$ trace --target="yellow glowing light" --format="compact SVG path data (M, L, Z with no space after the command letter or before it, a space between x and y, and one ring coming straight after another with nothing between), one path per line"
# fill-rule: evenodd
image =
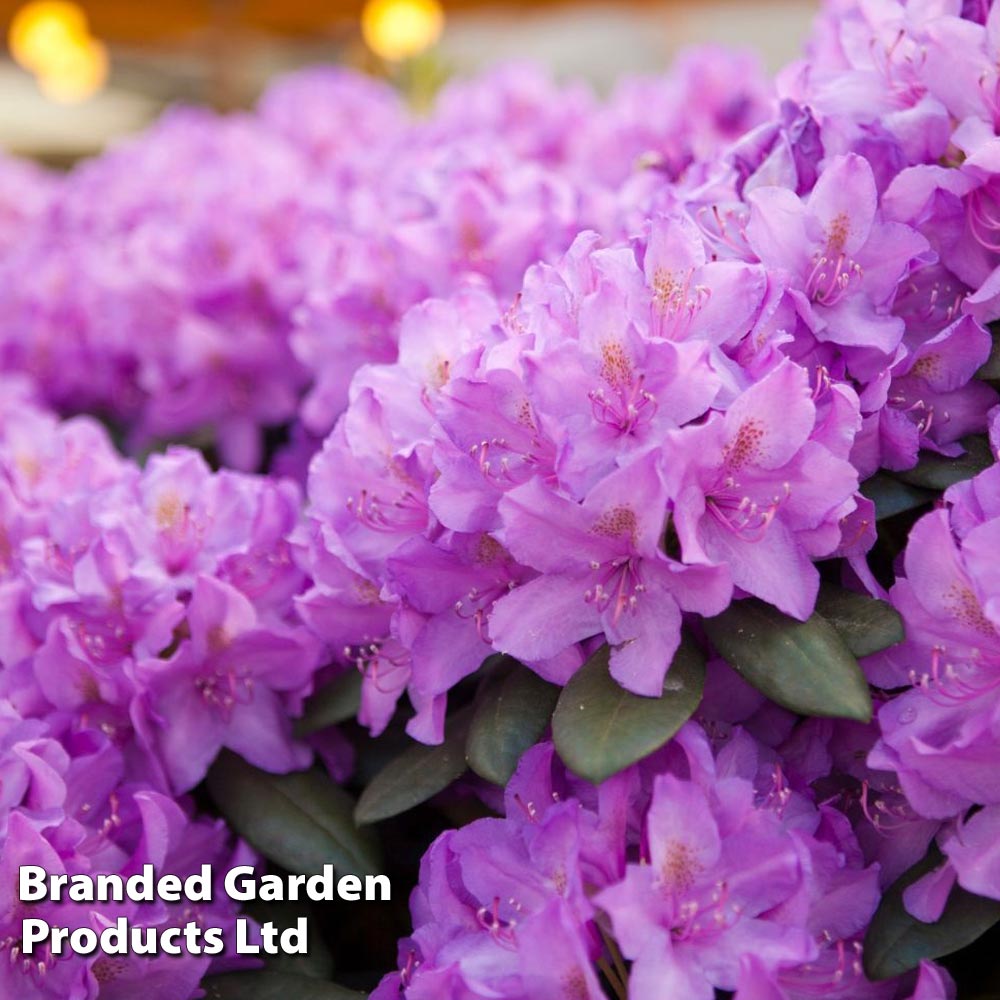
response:
M61 103L76 103L87 99L100 90L106 81L108 73L108 58L106 48L97 40L89 39L74 47L68 47L60 52L58 59L52 59L44 66L36 69L36 77L39 88L49 99Z
M84 12L77 4L60 0L34 0L21 8L15 16L9 31L9 48L15 60L34 74L40 90L53 101L73 103L85 100L102 88L108 76L108 55L105 46L91 36Z
M420 54L437 42L441 35L444 25L444 12L438 0L368 0L362 12L362 33L366 43L373 52L387 61L400 61Z
M34 70L44 66L54 53L58 54L67 49L85 44L90 38L86 17L82 9L76 4L59 0L36 0L25 5L17 12L10 26L8 40L11 53L15 60L27 69Z

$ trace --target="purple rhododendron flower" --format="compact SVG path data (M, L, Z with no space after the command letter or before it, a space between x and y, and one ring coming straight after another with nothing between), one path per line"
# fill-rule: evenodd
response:
M1000 446L995 330L1000 312L1000 7L983 0L828 0L803 58L768 81L752 56L709 47L683 54L669 74L621 81L607 97L518 64L450 83L418 114L390 84L329 67L278 79L249 113L173 110L147 132L59 177L6 158L0 167L0 991L18 1000L190 1000L207 973L240 966L238 957L24 956L16 866L34 861L54 873L134 873L144 862L178 874L255 859L190 797L223 747L271 773L304 769L317 752L334 781L350 774L353 748L335 727L301 741L292 724L319 683L361 672L359 722L377 736L399 715L414 740L439 744L483 663L502 674L514 659L561 687L606 643L612 679L641 698L662 695L683 630L702 640L700 621L751 595L799 621L811 618L822 578L889 600L903 620L905 640L862 661L876 711L871 723L801 717L769 700L716 657L694 716L664 746L595 787L565 769L547 739L527 751L503 793L470 777L460 787L498 813L440 833L424 856L410 907L414 928L373 998L712 998L721 990L740 1000L946 1000L956 994L947 970L926 961L899 979L866 979L864 935L887 888L934 846L942 860L902 894L914 920L940 920L954 887L999 900L1000 476L995 465L949 488L907 531L876 529L882 483L920 504L921 487ZM195 921L231 928L236 910L221 899L193 915L164 904L39 905L51 922L100 930L121 916L150 931ZM142 463L121 457L95 413Z
M220 889L211 903L186 909L162 903L41 903L30 908L18 902L18 865L36 863L52 874L137 873L144 864L183 877L214 865L220 879L230 864L255 860L246 847L233 844L223 822L198 818L185 792L197 784L222 745L236 746L267 770L291 770L309 762L309 749L291 739L290 716L299 713L317 665L316 643L293 615L293 600L305 581L291 560L288 536L299 518L298 490L292 485L227 472L212 474L199 454L179 449L150 460L143 471L116 454L102 428L86 417L61 423L37 405L23 382L0 383L0 607L4 625L0 647L0 879L3 883L0 977L4 996L57 1000L124 1000L139 991L161 1000L187 1000L207 972L246 964L238 955L56 955L46 945L29 957L22 954L22 921L28 912L57 926L101 931L124 916L136 932L156 933L193 922L232 933L236 907Z
M675 523L682 550L688 559L702 558L728 570L735 585L766 600L795 617L806 618L812 611L819 580L809 556L825 555L838 547L841 537L840 522L855 508L856 473L834 440L827 444L824 423L803 369L787 361L738 397L725 413L668 439L665 466L676 469L681 482L676 488ZM845 393L836 419L841 423L835 434L844 435L854 401Z
M419 885L411 900L415 933L400 943L400 971L386 977L374 996L428 997L441 988L463 996L542 997L599 996L594 967L635 1000L658 996L666 983L684 996L712 998L715 988L735 990L740 999L797 1000L818 995L883 998L911 996L907 979L870 983L862 974L860 937L878 902L878 865L867 865L847 815L820 801L808 782L785 780L780 757L740 727L717 727L714 741L693 722L668 747L595 788L563 769L547 743L525 754L505 793L505 818L481 820L442 835L424 858ZM947 996L947 974L926 963L921 970L917 996Z
M409 731L435 743L441 739L446 691L494 651L513 654L553 681L564 682L582 660L579 644L601 634L612 644L612 675L637 694L657 695L679 639L682 612L719 613L737 585L803 618L812 611L818 578L810 560L850 547L856 537L857 475L848 460L861 420L855 391L820 372L815 376L777 351L756 350L740 364L766 309L766 274L750 263L709 260L704 238L690 221L678 216L654 222L647 241L605 247L595 236L581 236L559 264L532 269L514 309L502 318L467 299L421 305L404 319L399 362L361 369L355 378L348 410L310 470L313 528L301 562L318 582L301 606L316 609L323 599L324 550L366 578L385 610L379 634L349 628L348 613L311 618L336 655L347 647L362 668L381 727L405 686L419 712ZM476 553L483 573L429 597L416 566L451 566L456 545ZM411 341L432 314L439 332ZM450 325L456 328L449 350L434 340ZM392 642L394 669L380 654Z

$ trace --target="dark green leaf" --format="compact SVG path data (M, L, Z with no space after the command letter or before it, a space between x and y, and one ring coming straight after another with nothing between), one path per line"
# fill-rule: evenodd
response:
M906 888L941 863L943 857L935 847L927 856L901 876L886 892L865 937L863 957L865 970L870 979L881 980L897 976L916 968L922 959L937 959L950 954L970 944L1000 920L1000 902L975 895L956 885L952 890L941 918L935 923L924 923L907 913L903 903L903 893Z
M942 491L957 483L971 478L990 466L994 460L988 439L983 434L962 438L961 443L966 450L965 454L955 458L951 458L930 452L924 453L916 467L910 470L894 473L895 477L906 484L930 490Z
M360 706L362 676L359 672L353 670L331 681L308 700L303 716L296 723L296 735L302 737L340 723L356 716Z
M855 656L862 657L880 651L904 640L903 619L889 603L831 584L823 583L820 588L816 609L835 629Z
M760 600L752 598L734 602L723 614L704 621L705 630L718 651L748 682L776 703L804 715L848 718L866 722L872 718L872 704L867 683L854 656L832 625L819 615L814 615L806 622L797 621Z
M879 472L861 484L860 492L874 503L875 507L876 520L882 520L929 503L934 499L935 493L901 482L885 472Z
M513 660L505 659L486 683L479 695L471 723L465 753L469 766L481 777L498 785L505 785L512 775L522 754L541 738L550 720L560 690Z
M358 830L352 817L354 801L318 769L276 776L258 769L226 750L208 773L208 787L221 812L233 828L261 853L290 871L302 874L316 874L327 863L332 863L339 874L360 874L377 873L379 869L378 853L372 835Z
M379 772L385 768L390 762L413 744L413 739L405 731L405 719L398 712L383 732L376 738L367 738L359 737L355 742L355 764L353 779L359 788L367 786Z
M281 931L294 926L299 918L307 918L307 952L303 954L281 954L265 957L267 971L299 975L326 981L330 979L334 969L333 955L324 940L317 921L313 920L315 909L309 902L297 901L267 901L255 900L244 904L244 911L260 924L271 923Z
M281 972L261 971L247 971L214 976L202 983L207 995L205 1000L365 1000L366 994L308 977Z
M444 789L466 771L465 744L469 721L469 710L464 710L448 720L448 732L443 743L435 747L414 743L387 764L373 779L363 792L355 810L356 821L360 824L368 824L400 814L429 799Z
M989 358L977 372L976 377L983 380L1000 380L1000 333L996 328L996 324L991 324L992 336L992 345Z
M685 637L674 658L664 682L663 694L658 698L641 697L624 690L609 674L610 649L606 644L595 652L564 688L559 698L552 720L554 743L563 761L577 774L595 783L599 783L664 745L691 716L699 704L703 690L705 666L704 657L694 643Z

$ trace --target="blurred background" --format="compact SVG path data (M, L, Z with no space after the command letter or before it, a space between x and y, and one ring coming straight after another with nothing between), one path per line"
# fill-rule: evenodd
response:
M119 137L141 129L169 103L180 101L232 108L250 105L274 74L313 62L337 62L388 75L462 73L510 59L530 58L548 65L561 77L584 77L601 90L625 72L657 72L683 46L704 41L747 46L757 50L768 67L774 70L797 55L819 0L617 0L613 2L509 2L464 0L93 0L0 0L0 28L4 42L0 66L0 148L59 166L94 153Z

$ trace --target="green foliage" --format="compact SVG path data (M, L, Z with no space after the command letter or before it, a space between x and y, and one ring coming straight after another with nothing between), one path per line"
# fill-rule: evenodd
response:
M820 590L815 610L832 625L854 656L861 657L873 654L902 641L904 637L903 621L896 609L886 602L830 584L822 584Z
M208 775L208 788L220 811L237 833L266 857L294 873L314 874L322 870L324 864L332 863L339 874L371 874L380 871L380 860L374 835L358 829L353 818L354 802L350 795L335 785L329 776L317 770L275 775L259 770L234 754L224 750Z
M969 945L1000 920L1000 901L980 897L955 886L952 890L940 919L933 923L924 923L909 914L904 907L903 894L906 888L939 865L944 859L934 847L924 859L901 876L885 894L866 935L863 957L866 974L873 980L888 979L917 968L921 960L941 958Z
M212 977L204 982L203 987L206 991L206 1000L365 1000L366 994L304 976L281 972L261 971L233 973Z
M757 599L735 601L723 614L704 621L705 631L718 651L749 683L778 704L804 715L846 718L868 723L872 715L872 703L867 683L851 650L833 625L819 614L814 614L805 622L798 621Z
M880 521L929 504L934 498L935 494L931 491L919 488L900 481L888 473L879 472L862 483L860 492L874 503L876 520Z
M961 443L966 450L964 454L955 458L951 458L931 452L924 453L917 465L911 470L895 473L895 477L905 484L929 490L942 491L957 483L970 479L993 464L994 458L987 438L983 434L963 438Z
M362 794L355 810L355 819L360 824L369 824L398 815L426 801L446 788L466 771L465 746L469 723L469 711L464 710L448 720L448 731L443 744L432 746L414 743L387 764L371 781Z
M516 662L505 658L484 683L477 700L470 727L465 752L468 764L475 773L494 784L503 785L510 779L522 754L541 739L549 723L559 695L559 689Z
M657 698L644 698L624 690L609 674L610 648L603 645L571 679L560 695L552 721L555 746L564 762L577 774L597 784L664 745L691 716L699 704L704 686L705 660L697 646L684 638L668 671L661 696Z
M296 735L303 737L326 728L346 721L356 716L360 706L362 678L360 672L352 670L332 681L317 692L309 699L302 717L296 722Z

